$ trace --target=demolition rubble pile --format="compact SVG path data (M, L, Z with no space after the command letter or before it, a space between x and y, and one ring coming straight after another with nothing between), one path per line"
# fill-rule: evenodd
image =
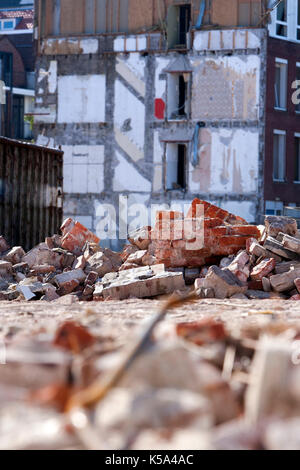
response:
M78 222L68 218L61 227L62 234L50 237L27 253L20 247L10 248L4 238L0 236L0 300L37 300L54 301L67 294L84 301L121 300L132 298L151 298L176 292L186 292L192 284L200 298L262 299L276 298L300 300L300 237L295 219L283 217L266 217L265 226L248 225L245 220L206 202L195 199L187 213L161 211L157 213L155 226L139 229L128 237L129 243L120 254L101 247L97 237Z

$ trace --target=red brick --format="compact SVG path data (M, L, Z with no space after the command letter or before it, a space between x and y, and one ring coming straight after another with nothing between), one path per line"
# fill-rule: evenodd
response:
M271 259L266 259L264 260L252 270L251 275L251 279L254 280L261 280L269 274L274 270L276 266L276 262L274 258L269 258Z
M201 206L205 207L204 208L204 215L206 215L206 210L208 210L211 205L207 202L196 198L197 199L194 199L188 212L186 217L189 218L194 218L202 214L202 210ZM200 206L200 209L196 207Z
M199 199L195 199L192 203L187 215L190 218L194 218L202 214L202 206L204 209L204 214L205 218L219 218L233 225L239 224L243 225L247 225L246 221L240 217L234 215L224 210L205 201ZM200 211L199 208L197 213L197 207L200 206Z
M228 234L228 230L227 227L223 226L224 227L217 227L210 229L209 233L214 236L217 237L223 236Z
M167 240L155 240L152 242L152 246L154 250L159 249L171 249L174 242Z
M172 241L172 247L175 249L182 249L180 250L186 249L187 243L187 241L183 240L176 240Z
M246 237L242 235L228 235L220 237L220 241L219 241L221 246L231 246L229 245L237 246L237 247L241 246L245 247L246 245L247 237Z
M156 214L156 221L168 221L182 219L184 218L184 214L182 212L174 211L158 211Z
M259 239L260 237L260 233L259 229L255 226L251 225L234 225L236 226L232 226L228 227L228 234L232 235L236 234L237 235L247 235L255 239Z
M101 240L81 224L79 222L75 222L71 219L67 219L62 225L61 230L63 234L62 243L62 248L69 251L73 252L77 254L81 253L82 249L86 242L92 242L98 244Z
M250 238L248 238L246 242L246 248L247 252L251 254L250 251L250 249L253 243L255 243L256 245L257 241L256 238L252 237Z
M260 291L264 290L262 280L253 280L248 282L248 289L251 290L256 290Z
M205 217L212 218L218 218L224 221L228 218L229 214L227 211L221 209L216 206L211 205L209 209L205 211Z
M78 323L71 321L63 323L57 330L53 342L54 345L77 354L90 347L95 343L95 338L91 335L87 329Z
M204 319L197 322L186 323L182 323L177 325L176 330L178 336L199 346L201 346L204 344L219 341L223 341L227 335L223 323L217 322L213 319Z

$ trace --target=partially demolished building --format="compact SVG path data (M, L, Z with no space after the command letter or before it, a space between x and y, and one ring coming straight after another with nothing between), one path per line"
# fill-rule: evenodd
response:
M262 215L277 208L277 189L266 192L265 173L273 186L272 163L265 168L266 145L273 154L273 143L265 134L267 88L273 86L271 78L267 87L268 49L269 34L279 37L278 30L269 32L270 7L279 3L260 0L102 0L36 0L37 73L35 127L37 142L52 146L61 145L65 153L64 166L65 216L75 217L96 233L99 220L99 206L105 202L119 210L119 195L127 197L128 206L139 202L145 205L188 202L196 196L209 201L252 222L261 220ZM300 203L300 195L289 174L281 206ZM279 26L285 27L279 19L288 4L300 2L283 2L274 10ZM282 166L277 166L273 175L282 174ZM273 198L266 208L266 195ZM290 172L294 174L293 165L289 164Z

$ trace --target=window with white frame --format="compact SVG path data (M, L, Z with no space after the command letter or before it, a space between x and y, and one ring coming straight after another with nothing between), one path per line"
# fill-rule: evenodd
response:
M269 25L269 30L270 36L292 41L300 41L300 0L280 0L282 1L277 1L278 5L272 10L271 15L271 21ZM274 0L273 5L277 2Z
M272 215L279 216L283 215L284 207L283 203L279 201L266 201L266 215Z
M16 25L16 20L14 19L5 19L0 21L0 29L1 31L5 31L14 30Z
M276 12L276 35L278 36L287 37L288 35L288 28L287 13L288 1L286 0L282 0L277 7Z
M300 183L300 133L295 133L295 177L294 181L298 183Z
M275 63L275 108L277 109L286 110L287 102L287 79L288 65L288 61L284 59L276 58Z
M279 130L274 130L273 141L273 181L285 181L286 171L286 132Z

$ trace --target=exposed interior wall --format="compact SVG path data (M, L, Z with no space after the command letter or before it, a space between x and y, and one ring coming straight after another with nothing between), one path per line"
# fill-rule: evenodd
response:
M167 30L168 15L173 6L191 5L191 22L194 27L199 17L201 0L142 0L93 0L38 0L41 23L40 33L42 38L54 35L106 33L128 33L133 34L158 29ZM213 27L258 26L266 5L266 0L206 0L206 7L204 16L202 20L202 25L209 25Z
M101 206L108 203L119 214L119 198L126 198L128 206L144 203L149 216L151 204L189 203L196 195L245 217L250 223L258 220L263 175L261 171L263 119L261 112L265 92L262 82L264 75L264 37L258 30L237 35L229 29L222 39L219 31L211 31L209 39L204 30L196 34L193 46L186 56L192 70L190 78L192 113L179 119L167 119L167 110L159 117L155 116L155 103L157 99L168 108L177 101L176 86L171 87L169 67L183 55L175 52L146 55L142 52L101 54L101 38L61 39L56 43L66 54L53 54L51 47L38 57L36 101L35 135L41 142L48 138L49 145L62 145L65 152L65 215L88 221L89 228L96 231L101 219ZM177 175L178 146L186 145L186 188L168 188ZM195 127L200 120L205 125L199 132L194 155ZM135 219L134 208L128 218Z

